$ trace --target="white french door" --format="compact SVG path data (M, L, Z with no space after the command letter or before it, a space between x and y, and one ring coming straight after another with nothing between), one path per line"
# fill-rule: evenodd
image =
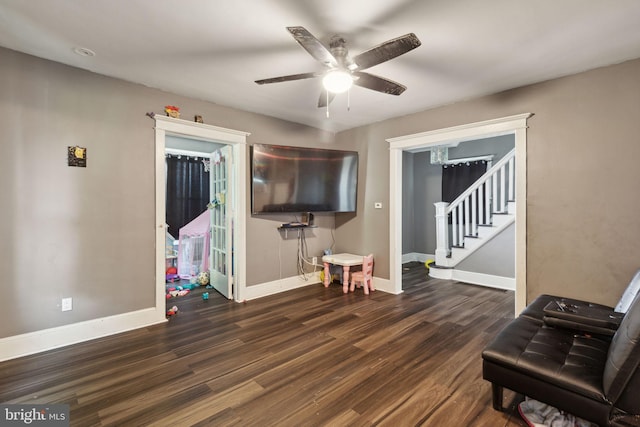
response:
M229 299L233 298L233 273L232 269L233 261L233 225L232 221L233 215L233 205L234 195L230 193L233 188L232 177L232 153L231 146L227 145L211 154L210 169L210 198L211 202L210 213L211 221L210 264L210 279L212 287Z

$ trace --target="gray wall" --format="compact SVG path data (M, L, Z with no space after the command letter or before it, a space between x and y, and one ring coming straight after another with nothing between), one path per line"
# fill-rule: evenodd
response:
M0 338L152 307L155 303L154 260L155 254L154 121L144 114L151 111L162 113L165 104L179 105L184 119L201 114L205 123L250 132L248 141L275 144L332 147L334 135L316 129L180 96L114 79L0 48L0 182L2 254L0 258L4 295L3 320L0 324ZM247 225L248 285L296 275L297 241L285 238L275 229L284 218L249 217ZM332 244L331 229L334 225L333 216L317 217L319 227L307 235L308 248L316 254ZM87 146L87 168L67 167L67 146ZM73 311L60 312L61 297L73 297Z
M542 293L553 293L589 299L599 303L614 304L640 264L638 257L640 250L640 200L636 196L640 178L640 169L636 164L640 154L636 118L640 116L640 59L623 63L492 95L453 104L339 133L336 138L341 146L361 149L367 152L367 167L376 170L376 174L358 184L363 188L372 188L388 202L389 188L389 159L387 138L395 137L529 112L535 115L528 120L527 141L527 301ZM356 252L374 251L383 255L389 252L389 238L379 233L371 240L371 230L386 230L389 224L388 209L376 211L368 203L360 209L356 218L339 226L340 243ZM376 256L376 275L389 278L389 256Z
M475 252L458 264L457 269L462 271L473 272L509 278L515 278L515 224L511 224Z
M492 160L494 164L515 147L515 140L513 135L502 135L504 136L499 136L471 141L462 142L456 147L451 147L449 150L449 159L453 160L461 158L489 155L493 155L494 156Z
M403 180L403 199L408 196L414 200L414 209L413 218L406 217L407 213L403 211L403 233L409 233L413 236L414 242L413 248L409 252L435 255L436 243L436 232L435 209L434 203L441 202L442 170L440 165L431 165L430 160L430 151L411 154L414 162L413 175L413 192L408 192Z
M407 152L403 152L403 173L402 177L403 185L402 211L403 215L403 224L410 224L411 226L403 227L402 244L402 254L415 252L416 242L415 233L412 227L415 221L415 217L414 194L415 190L414 185L415 181L414 176L414 154Z
M358 212L353 214L335 214L335 252L375 253L377 277L389 278L389 148L384 139L527 112L536 114L528 121L527 245L528 299L542 292L585 298L613 305L639 265L640 241L639 200L635 196L640 179L640 170L636 164L640 154L635 117L640 117L640 59L490 96L450 105L334 134L101 76L0 48L0 182L2 254L0 262L4 286L3 318L11 320L0 323L0 338L146 308L154 305L154 122L143 114L149 111L161 112L166 104L181 105L184 118L201 113L206 123L251 132L249 142L359 150ZM250 217L247 222L248 286L295 275L296 240L284 240L275 227L288 217ZM332 245L333 215L316 217L320 225L307 240L312 252ZM88 147L88 168L66 167L66 149L73 144ZM74 297L74 311L61 313L59 305L61 297ZM373 209L375 201L383 202L383 209Z

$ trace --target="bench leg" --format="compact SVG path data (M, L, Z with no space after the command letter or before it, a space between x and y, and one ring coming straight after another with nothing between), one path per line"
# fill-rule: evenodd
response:
M494 383L492 383L492 397L493 409L499 411L503 412L503 387Z

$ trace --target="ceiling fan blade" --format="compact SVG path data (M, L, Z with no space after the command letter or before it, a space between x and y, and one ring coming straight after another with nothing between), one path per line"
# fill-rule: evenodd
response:
M355 72L352 74L356 77L354 80L354 84L365 88L384 93L394 95L400 95L406 90L406 86L400 84L391 80L364 72Z
M290 75L283 76L279 77L257 80L254 82L260 85L264 84L277 83L281 82L298 80L317 77L323 74L322 73L314 72L305 73Z
M327 90L323 89L319 97L318 104L318 108L321 108L325 107L332 102L336 95L335 93L329 92ZM328 95L328 102L327 99L327 93Z
M298 43L312 56L317 60L326 66L333 67L337 67L338 63L332 53L316 38L308 31L303 27L298 26L294 27L287 27L287 29Z
M354 57L353 61L357 66L356 70L363 70L387 61L410 51L420 46L421 42L414 33L410 33L403 36L390 40L368 50Z

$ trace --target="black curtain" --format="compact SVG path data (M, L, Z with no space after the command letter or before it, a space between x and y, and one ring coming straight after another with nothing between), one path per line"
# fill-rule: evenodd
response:
M442 201L451 203L464 191L486 172L486 161L475 161L449 165L443 165L442 172Z
M204 165L201 158L171 155L166 158L167 173L166 184L166 222L169 227L169 233L177 239L179 234L179 229L204 212L209 202L209 173L205 171Z

